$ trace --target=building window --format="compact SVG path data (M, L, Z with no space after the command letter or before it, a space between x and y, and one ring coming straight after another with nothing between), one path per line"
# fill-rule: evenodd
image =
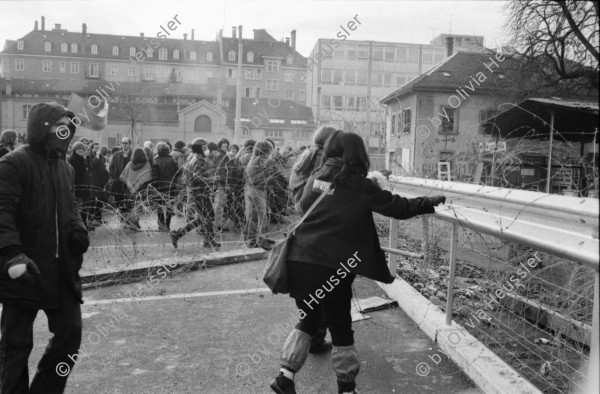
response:
M51 50L51 43L49 42L45 42L45 46L44 47L46 52L50 52Z
M208 62L212 62L213 60L213 53L210 51L206 53L206 59Z
M431 49L423 49L422 52L422 60L423 64L431 65L434 61L434 57L433 50Z
M327 109L331 108L331 96L327 95L321 95L321 107Z
M196 51L190 51L190 60L195 60L197 59L197 55Z
M265 133L265 137L272 138L282 138L283 136L283 131L281 130L266 130Z
M136 54L136 48L134 47L130 47L129 50L129 56L130 56L134 57Z
M251 63L254 62L254 53L252 51L248 51L250 52L247 52L246 56L247 58L247 62Z
M31 105L23 105L22 108L22 119L26 120L28 118L31 107Z
M349 85L351 86L356 84L356 71L346 71L345 80L345 85Z
M356 102L355 97L351 96L347 96L349 97L346 97L346 108L349 110L356 110Z
M189 70L189 78L190 80L194 80L196 78L195 74L195 70Z
M291 89L285 89L285 98L291 100L293 100L293 90Z
M369 56L369 47L367 46L358 46L358 58L361 59L367 59Z
M412 121L411 116L411 111L410 109L406 109L401 111L401 118L400 122L399 131L403 133L410 133L411 131L411 125Z
M245 79L252 80L262 80L262 69L258 68L246 68L245 71Z
M386 62L394 62L395 60L395 48L391 47L393 48L386 47L385 49L385 53L384 58Z
M347 46L346 49L346 59L349 60L356 60L357 56L357 51L356 46Z
M236 59L236 54L234 50L230 50L228 53L228 60L234 62Z
M22 40L18 40L17 43L17 49L19 50L23 50L24 48L24 41Z
M293 63L293 55L289 54L286 57L286 64L288 65L292 65Z
M444 114L440 117L442 121L439 133L457 133L456 112L455 108L449 107L441 107L440 114Z
M279 71L279 61L275 60L267 60L266 63L266 71L269 72L278 73Z
M300 90L299 93L299 101L303 102L306 101L306 91L304 90Z
M324 83L331 83L333 79L333 70L321 70L321 82Z
M136 68L134 67L129 67L128 70L128 76L131 77L135 77L136 73L135 74Z
M283 124L286 122L282 119L269 119L269 122L275 124Z
M112 55L114 56L118 56L119 54L119 47L115 45L115 46L112 47Z
M71 62L70 65L70 73L74 74L78 74L79 72L79 62Z
M394 114L392 114L391 119L391 135L395 135L396 131L396 115Z
M266 90L270 91L274 91L278 90L278 80L276 79L267 79L266 84Z
M378 72L373 72L372 75L371 85L375 87L379 87L382 86L383 82L383 77L382 73Z
M179 59L179 51L178 49L174 49L173 52L173 59Z
M146 53L147 57L153 57L153 48L147 48Z
M111 66L111 75L118 75L118 70L119 70L118 66Z
M98 45L96 44L92 44L91 47L91 54L97 54L98 52Z
M151 66L145 66L144 69L144 79L147 80L155 80L156 78L156 72L155 67Z
M397 48L397 62L404 63L406 62L407 54L407 48L403 47L399 48Z
M383 86L386 87L391 87L392 85L392 73L390 72L384 72L383 79Z
M343 79L343 70L334 70L333 75L333 84L338 85L339 85L342 83Z
M72 43L71 46L71 52L73 53L77 53L78 51L78 44L76 43Z
M338 48L334 50L333 54L333 58L339 60L343 60L344 58L344 49L342 48Z
M158 51L158 60L167 60L168 50L165 48L160 48Z
M294 77L294 72L292 71L285 71L285 82L295 82Z
M485 121L493 117L498 113L495 109L491 109L489 110L480 110L479 113L479 132L483 134L485 126L486 125Z
M62 51L64 53L68 51L68 44L66 43L61 43L61 53Z
M358 71L358 74L357 85L361 85L366 86L368 82L368 72L366 71Z
M65 73L66 71L66 65L64 61L59 61L59 73Z
M24 71L24 60L22 59L16 59L15 62L15 71Z
M194 126L194 132L206 132L210 133L212 130L212 122L210 118L206 115L200 115L195 119Z
M92 77L98 77L98 64L96 63L91 63L89 69L89 76Z
M305 120L291 120L291 124L300 125L306 125L307 123L307 121Z
M418 64L419 62L419 52L418 48L416 48L411 47L408 51L408 61L409 63Z
M343 96L333 96L333 101L334 109L337 110L342 110L343 108Z
M227 70L227 78L233 79L237 78L237 70L236 68L228 67Z
M241 128L241 136L248 137L250 136L250 132L249 128L244 126L244 127Z
M384 48L382 47L374 47L373 50L373 60L383 60L384 54Z
M42 71L45 72L51 72L52 70L52 65L51 61L45 60L44 59L42 66Z

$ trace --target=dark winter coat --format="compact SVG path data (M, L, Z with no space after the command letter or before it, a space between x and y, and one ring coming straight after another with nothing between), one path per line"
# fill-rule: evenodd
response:
M157 191L163 194L167 194L171 197L175 197L177 192L176 185L176 175L178 171L177 163L173 157L169 155L168 149L165 151L159 151L152 164L153 184Z
M120 177L124 169L131 159L132 155L131 149L128 156L124 156L123 151L121 150L114 153L111 160L109 168L110 175L112 182L110 189L110 193L121 194L129 194L125 183L120 180Z
M241 162L239 158L234 157L229 160L226 165L227 177L227 186L231 188L240 189L244 187L244 166Z
M228 175L226 166L229 160L229 158L224 150L219 149L214 160L214 163L216 167L216 179L215 179L217 186L223 187L227 186L227 179Z
M90 179L91 191L90 197L93 199L97 198L101 200L105 198L105 188L109 180L109 173L106 167L106 162L104 156L100 154L100 157L96 157L96 156L88 158L88 163L90 175Z
M90 198L90 177L88 168L86 160L83 156L78 155L77 153L73 153L69 159L69 163L73 167L74 171L74 189L75 197L88 201Z
M188 189L200 194L209 193L214 183L214 166L213 162L201 154L193 153L185 163L183 167L182 176L182 182Z
M59 158L49 152L42 144L52 124L69 112L60 105L47 103L34 106L28 118L27 131L27 144L8 154L0 160L0 303L35 309L53 309L58 307L59 295L59 281L64 281L81 302L81 280L79 274L84 255L73 253L68 246L68 238L74 232L87 233L75 206L73 192L74 170L63 158ZM34 286L17 281L11 280L5 270L5 262L22 252L36 263L41 273ZM55 257L58 252L58 263Z
M288 260L315 264L338 271L338 275L346 271L385 283L391 283L394 279L387 266L385 255L380 246L373 217L374 212L397 219L408 219L417 215L435 212L430 199L424 198L408 199L379 188L374 182L360 175L350 175L344 183L339 185L322 200L296 231L287 256ZM305 212L318 197L325 183L321 178L322 171L317 171L307 182L301 201L302 210Z
M246 169L246 177L248 184L259 190L264 191L271 185L272 185L278 172L275 162L271 159L263 156L253 155Z

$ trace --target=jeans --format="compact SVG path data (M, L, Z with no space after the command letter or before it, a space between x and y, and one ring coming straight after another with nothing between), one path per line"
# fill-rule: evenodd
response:
M44 310L48 320L49 331L53 334L38 365L36 373L30 387L29 382L28 359L33 346L33 326L38 310L28 309L10 305L3 305L0 323L2 335L0 339L0 393L5 394L56 394L63 393L69 376L58 376L57 371L57 364L66 363L71 371L75 363L69 357L77 353L81 342L82 326L80 303L64 285L60 287L60 303L58 309Z
M250 185L246 185L245 188L246 215L247 219L247 230L245 239L248 241L257 240L262 238L267 226L267 207L266 192L258 189Z
M209 191L195 189L188 187L188 221L184 227L178 230L178 233L184 234L197 227L201 228L201 234L204 238L204 242L211 242L214 238L214 228L213 224L214 218L214 213L211 201L210 202Z

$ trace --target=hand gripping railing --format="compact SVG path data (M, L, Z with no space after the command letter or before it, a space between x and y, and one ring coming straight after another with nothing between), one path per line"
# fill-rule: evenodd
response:
M459 225L512 242L522 244L543 252L581 263L595 270L595 283L589 373L590 387L598 387L599 331L599 242L598 238L599 214L599 204L597 199L569 197L536 192L426 179L391 176L389 182L383 186L401 196L411 198L420 196L443 195L447 197L447 204L436 208L435 217L452 223L452 229L449 258L450 265L446 314L446 323L451 325L454 296L454 282L456 263L456 251ZM399 254L393 247L397 234L397 221L393 220L390 223L390 248L385 248L390 254L390 270L396 264L395 254ZM423 228L427 231L428 220L423 218Z

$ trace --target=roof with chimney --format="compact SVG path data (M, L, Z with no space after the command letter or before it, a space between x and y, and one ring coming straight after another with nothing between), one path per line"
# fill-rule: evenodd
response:
M515 61L510 59L499 61L495 52L487 49L487 53L463 52L457 52L446 58L431 69L412 80L380 99L381 104L387 104L392 100L412 94L418 91L429 91L452 92L459 88L464 89L465 85L473 86L473 92L469 91L469 94L476 93L488 93L515 89L511 76L515 69ZM480 77L479 86L474 80L478 79L478 73L484 73Z

